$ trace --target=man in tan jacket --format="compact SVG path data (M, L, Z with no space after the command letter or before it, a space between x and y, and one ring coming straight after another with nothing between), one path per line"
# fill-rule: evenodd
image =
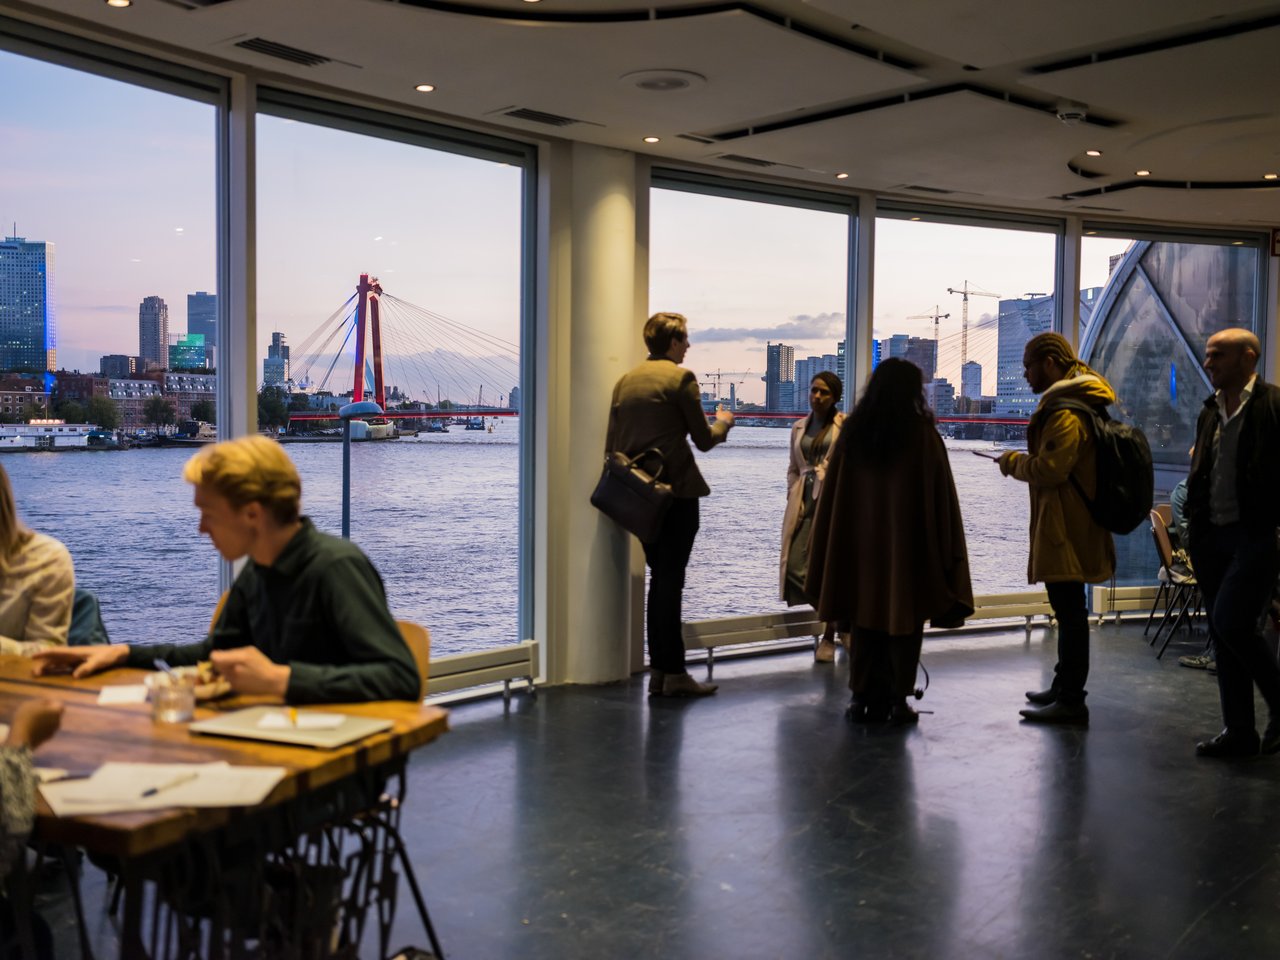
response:
M1071 477L1091 500L1096 494L1096 441L1082 413L1061 407L1061 400L1079 401L1096 408L1115 402L1115 393L1107 381L1077 358L1069 342L1058 333L1042 333L1029 340L1024 350L1024 375L1030 387L1042 398L1028 426L1028 453L1007 451L998 460L1002 473L1029 484L1031 508L1029 582L1044 582L1058 627L1058 661L1050 688L1025 694L1033 706L1019 711L1026 721L1084 726L1088 721L1085 684L1089 668L1089 632L1085 585L1110 579L1115 569L1115 547L1110 533L1095 522Z

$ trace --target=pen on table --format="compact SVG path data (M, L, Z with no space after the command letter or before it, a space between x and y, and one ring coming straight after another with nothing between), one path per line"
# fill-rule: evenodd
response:
M291 726L297 727L298 723L298 712L296 708L290 707L288 709L288 718Z
M149 788L143 791L140 796L143 798L151 797L161 792L191 781L197 779L199 774L193 771L187 773L181 774L166 782Z

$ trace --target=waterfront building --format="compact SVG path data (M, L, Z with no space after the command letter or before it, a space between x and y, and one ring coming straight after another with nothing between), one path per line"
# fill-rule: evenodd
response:
M279 332L273 332L272 337L263 366L263 384L270 386L285 386L291 380L290 361L290 349L288 345L286 336Z
M206 344L203 334L193 333L178 336L168 349L168 370L193 370L206 368Z
M110 378L126 379L139 370L138 358L126 355L113 354L101 356L99 371L102 376Z
M43 378L13 374L0 375L0 416L7 422L24 422L33 418L46 416L49 408L50 394Z
M147 401L162 394L163 373L141 373L129 378L108 378L108 397L117 404L120 417L120 430L131 431L150 427L145 417L144 410Z
M1023 347L1032 336L1052 329L1056 312L1054 294L1044 295L1031 295L1016 299L1002 299L999 303L997 326L997 354L996 413L1003 416L1030 416L1039 400L1025 380L1022 361ZM1082 330L1086 328L1100 294L1099 287L1080 291L1079 306Z
M925 382L924 389L927 403L937 416L953 416L956 412L956 396L954 387L946 378L938 378Z
M882 341L878 339L871 340L872 352L872 370L874 371L879 364L882 356ZM846 382L846 395L848 395L848 385Z
M786 411L792 408L783 395L782 384L791 382L794 378L794 346L780 343L766 343L766 370L762 379L765 384L765 409L769 411Z
M508 409L518 412L520 411L521 395L520 387L517 385L511 388L508 395L507 404Z
M56 371L55 398L60 401L74 401L83 404L93 397L109 397L109 377L101 375L64 371Z
M200 401L216 402L217 374L213 373L170 372L164 374L162 382L162 393L174 406L176 423L192 419L192 405Z
M43 371L56 369L56 316L53 278L55 251L53 242L29 241L22 237L8 236L0 244L0 371Z
M968 399L974 399L982 397L982 365L976 361L968 361L962 365L961 374L961 395Z
M892 334L887 341L887 352L883 355L889 358L901 358L906 359L910 340L912 339L908 334Z
M168 361L169 329L168 306L160 296L146 296L139 305L139 355L143 371L162 370L167 367Z

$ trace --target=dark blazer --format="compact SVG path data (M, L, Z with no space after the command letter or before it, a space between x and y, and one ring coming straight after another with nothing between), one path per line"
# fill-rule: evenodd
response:
M1280 389L1258 378L1255 382L1248 402L1243 411L1238 450L1237 493L1242 522L1262 529L1280 527ZM1219 406L1215 394L1206 400L1197 423L1195 451L1188 480L1186 511L1189 539L1194 542L1197 532L1209 524L1210 481L1213 464L1213 437L1219 418Z
M665 358L649 358L623 376L614 388L604 453L619 452L632 458L652 448L660 449L665 465L662 478L672 484L675 496L686 498L706 496L711 492L698 468L686 438L690 436L700 451L707 451L726 438L730 426L724 423L709 424L701 405L697 380L692 372Z

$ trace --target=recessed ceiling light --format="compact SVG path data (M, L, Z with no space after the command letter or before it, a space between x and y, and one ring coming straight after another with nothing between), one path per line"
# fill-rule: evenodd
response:
M1280 179L1280 174L1274 173L1267 173L1263 175L1263 180L1273 180Z
M1098 157L1102 156L1102 151L1095 149L1090 149L1085 151L1086 155L1090 157Z
M1144 169L1139 170L1135 171L1135 175L1141 177L1146 177L1151 175L1151 171Z
M920 221L922 217L916 216L914 216L909 219L912 221Z
M1091 236L1097 235L1097 231L1095 230L1088 230L1084 233Z
M125 8L132 5L132 0L105 0L106 4L111 7L118 8Z
M414 88L417 92L428 93L435 91L436 87L432 84L426 83L422 83L415 86Z
M529 3L536 3L541 1L539 0L524 0L524 2Z
M841 180L849 178L849 174L844 172L835 174L836 178Z
M660 142L660 138L656 136L647 136L643 138L643 142L651 144Z

